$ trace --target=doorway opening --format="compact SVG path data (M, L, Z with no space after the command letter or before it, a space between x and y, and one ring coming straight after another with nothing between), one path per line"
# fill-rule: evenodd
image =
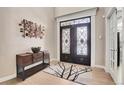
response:
M89 15L88 17L78 18L79 19L74 19L63 21L60 22L60 61L68 62L73 63L86 65L90 66L91 64L91 18Z

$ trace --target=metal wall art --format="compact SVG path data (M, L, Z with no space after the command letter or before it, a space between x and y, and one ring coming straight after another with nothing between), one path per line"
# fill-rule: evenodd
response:
M25 37L29 37L32 38L33 37L42 39L44 35L45 27L37 24L38 23L34 23L25 19L23 19L19 25L20 27L20 32L24 34L21 35L25 38Z

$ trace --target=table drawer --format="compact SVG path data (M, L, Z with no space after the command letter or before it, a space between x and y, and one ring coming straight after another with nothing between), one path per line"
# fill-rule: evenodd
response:
M32 55L28 55L24 56L20 55L17 55L17 64L19 65L26 66L32 64Z
M33 62L36 62L44 60L43 59L43 52L39 52L41 53L34 53L33 56Z

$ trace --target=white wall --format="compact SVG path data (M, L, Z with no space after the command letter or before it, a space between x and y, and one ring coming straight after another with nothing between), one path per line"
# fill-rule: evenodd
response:
M54 42L54 9L52 8L0 8L0 77L3 77L8 75L15 74L16 72L16 54L25 52L30 51L32 51L29 49L33 46L41 46L42 50L44 49L48 49L50 53L52 59L53 58L55 57L55 46L53 42ZM27 38L23 38L21 35L23 34L21 33L20 32L18 24L22 19L26 19L37 23L43 25L45 25L46 31L45 30L45 35L43 39Z
M95 53L96 57L95 55L96 59L95 57L96 61L95 63L96 65L105 66L105 19L103 18L104 14L104 8L101 8L101 7L97 10L96 15L96 22L95 20L96 24L95 22L96 26L95 24L96 31L95 35L96 33L95 37L96 35L95 39L96 37L95 41L96 39L96 46L95 44L96 48L95 51L96 49L96 55Z

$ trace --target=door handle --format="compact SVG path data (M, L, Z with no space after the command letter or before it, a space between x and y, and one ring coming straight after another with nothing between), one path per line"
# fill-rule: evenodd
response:
M110 51L118 51L115 49L110 49Z

